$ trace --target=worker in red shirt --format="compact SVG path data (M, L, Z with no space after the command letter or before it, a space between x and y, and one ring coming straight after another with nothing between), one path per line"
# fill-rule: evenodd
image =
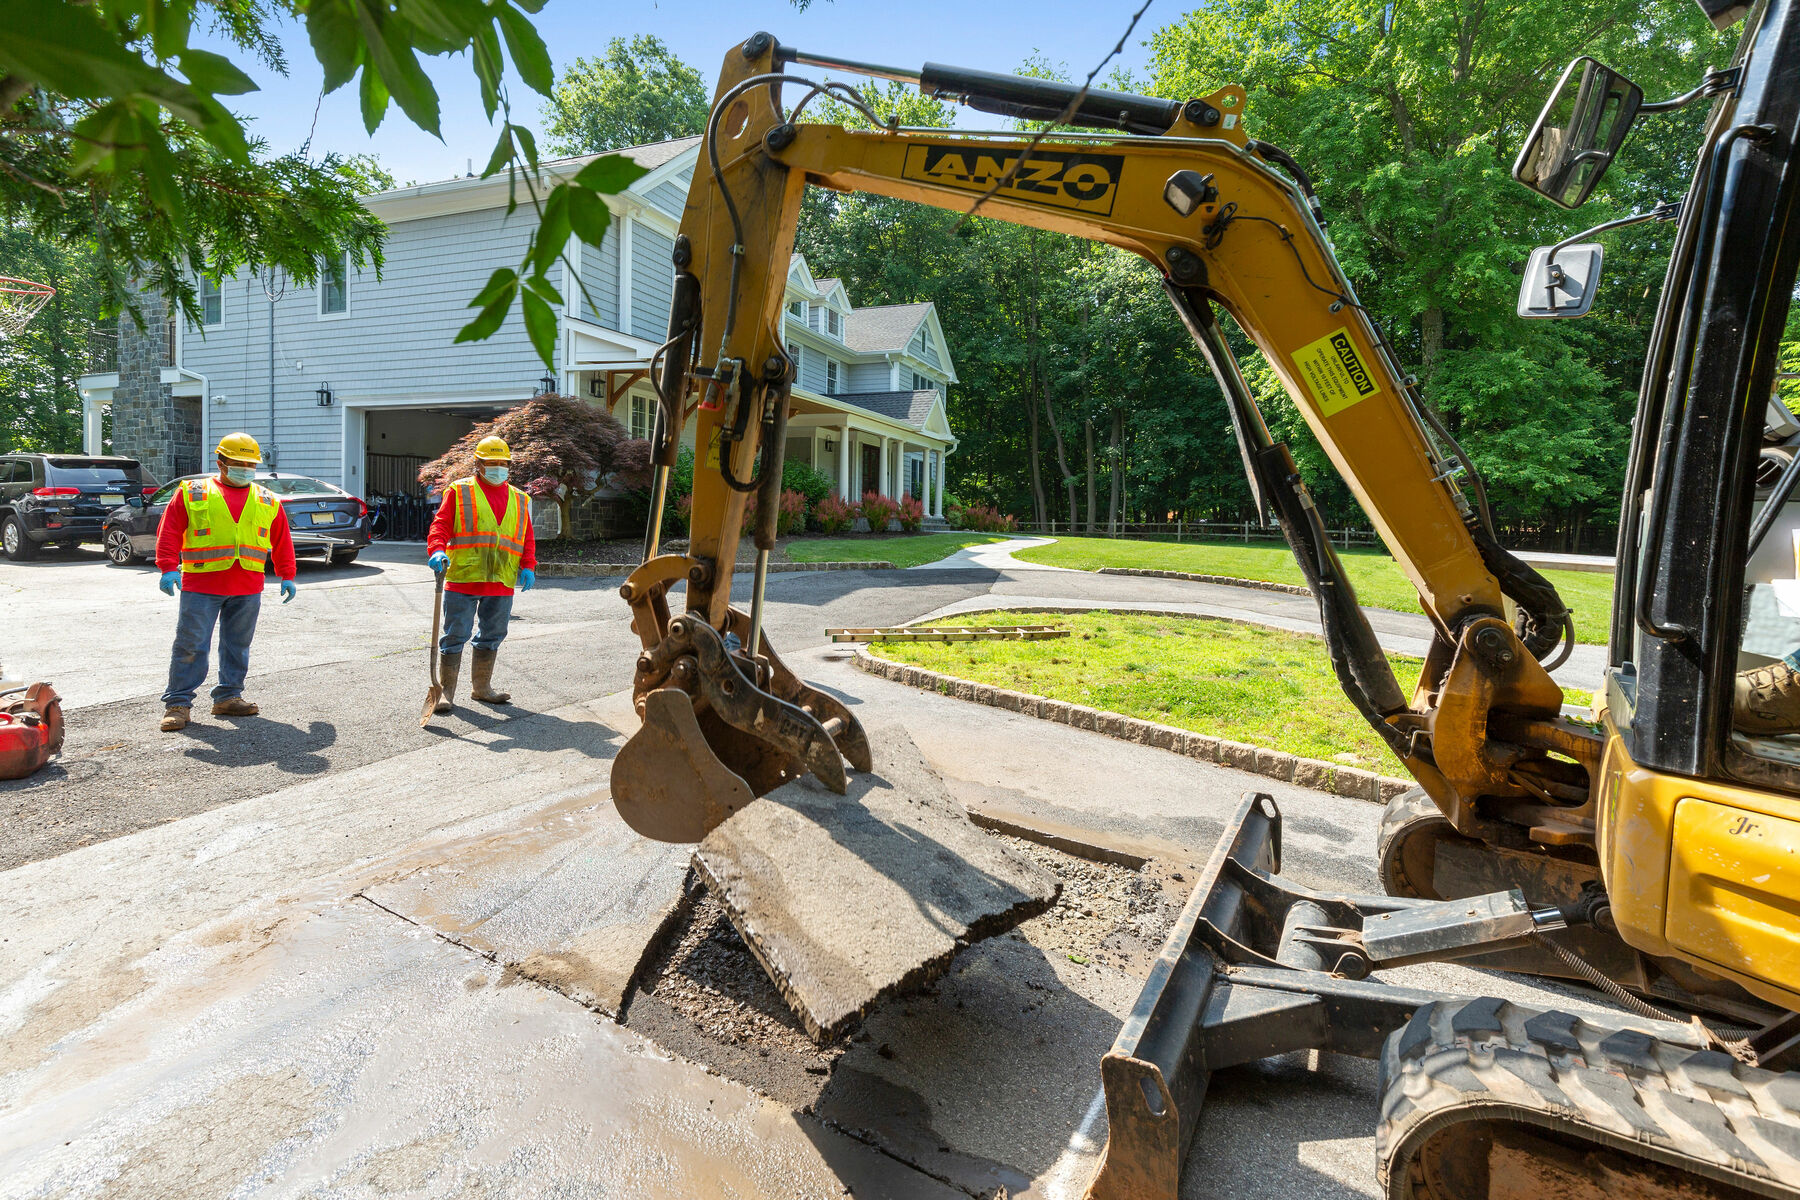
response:
M511 462L510 448L502 438L491 436L481 439L475 450L477 473L448 485L427 537L428 563L435 572L444 573L443 632L439 642L439 679L443 695L433 710L439 714L450 714L464 646L468 642L479 618L471 667L471 697L490 704L507 704L511 695L491 687L498 647L507 634L515 587L528 591L535 585L535 543L528 495L507 483Z
M188 724L194 695L207 676L214 625L219 631L219 681L211 692L213 716L246 717L258 715L258 706L241 698L267 570L272 564L284 604L296 596L295 561L288 523L279 500L253 481L261 449L249 435L240 432L226 435L216 447L217 474L181 484L167 505L159 527L156 555L162 592L181 597L160 730L178 732Z

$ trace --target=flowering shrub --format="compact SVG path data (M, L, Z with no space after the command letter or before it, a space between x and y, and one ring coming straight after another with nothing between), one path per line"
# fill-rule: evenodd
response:
M990 506L972 505L953 510L947 509L948 518L955 527L969 531L1002 533L1015 531L1017 523L1016 518L1009 514L1005 514Z
M868 523L869 532L878 533L886 531L890 522L900 508L892 499L871 490L863 494L861 506L861 513Z
M922 502L910 494L906 494L900 499L896 516L903 531L916 534L922 527L925 513Z
M780 500L780 516L777 522L777 534L785 536L800 532L804 529L807 515L806 506L806 498L800 491L789 489L782 492Z
M819 501L812 514L823 532L827 534L839 534L850 530L860 514L857 507L849 504L834 494Z

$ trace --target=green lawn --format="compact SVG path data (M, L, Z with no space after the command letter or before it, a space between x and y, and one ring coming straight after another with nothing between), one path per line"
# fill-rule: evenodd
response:
M1055 543L1016 552L1015 557L1028 561L1085 570L1111 566L1157 569L1304 585L1305 581L1289 550L1283 543L1151 542L1104 538L1060 537ZM1339 555L1362 604L1408 612L1421 612L1416 591L1385 551L1369 549L1339 550ZM1542 572L1556 587L1574 614L1578 641L1590 644L1606 644L1610 630L1613 575L1602 573L1549 570Z
M937 561L965 547L1005 540L999 537L961 532L948 532L885 537L855 536L836 538L798 538L785 544L788 560L798 562L861 562L888 561L901 568Z
M1389 774L1401 773L1399 762L1343 696L1320 638L1208 618L1176 618L1126 613L1096 612L1078 615L984 612L933 624L1059 624L1071 629L1070 638L1035 642L879 643L869 648L879 656L964 678L1154 721L1233 740ZM1402 687L1409 695L1419 675L1421 659L1389 654ZM1588 693L1564 689L1570 703L1588 704Z

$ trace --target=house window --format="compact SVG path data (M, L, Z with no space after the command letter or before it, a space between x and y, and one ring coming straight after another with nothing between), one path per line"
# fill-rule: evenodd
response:
M797 382L801 369L802 353L801 347L794 343L787 343L786 348L788 355L792 361Z
M345 314L348 309L348 252L344 251L335 256L322 260L319 284L319 315Z
M800 321L805 322L807 318L807 306L804 300L790 301L787 307L788 313Z
M826 364L826 390L828 394L836 394L838 390L838 365L836 361L828 360Z
M629 397L629 428L630 436L635 439L646 439L650 436L653 426L653 414L651 398L642 395L634 394Z
M198 296L201 313L201 323L204 328L222 325L222 286L219 280L211 276L203 275L199 278Z
M841 339L842 333L842 317L836 310L826 309L826 329L830 335Z
M930 390L935 388L935 382L916 372L912 372L911 376L913 390Z

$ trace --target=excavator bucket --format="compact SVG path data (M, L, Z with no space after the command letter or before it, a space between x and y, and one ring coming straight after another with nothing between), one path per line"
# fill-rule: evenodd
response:
M726 767L708 745L695 714L691 698L679 689L663 688L646 695L642 728L622 748L613 765L612 789L615 806L628 825L645 838L673 843L698 842L712 829L755 797L744 779Z
M756 661L741 652L744 636L735 632L741 620L748 633L747 618L733 610L724 635L691 613L668 622L666 637L640 658L638 688L643 725L622 748L613 765L611 789L616 808L631 827L645 837L668 842L696 842L751 800L809 772L839 796L848 790L847 766L863 772L871 770L871 748L859 722L840 701L799 681L765 643Z

